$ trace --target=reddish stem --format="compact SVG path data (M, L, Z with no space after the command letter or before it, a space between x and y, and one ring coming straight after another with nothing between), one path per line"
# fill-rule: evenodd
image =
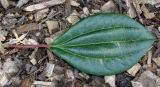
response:
M50 47L46 44L40 44L38 45L9 45L5 48L37 48L35 47L42 48L48 48Z

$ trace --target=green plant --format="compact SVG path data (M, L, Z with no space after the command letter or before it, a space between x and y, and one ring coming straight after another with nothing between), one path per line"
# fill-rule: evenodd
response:
M96 75L110 75L119 73L124 71L130 68L131 67L140 60L140 59L150 47L153 43L155 41L155 37L149 32L140 24L132 19L124 15L112 13L101 13L96 15L90 16L82 20L74 25L67 31L61 36L58 37L54 42L50 44L48 48L54 53L61 58L70 64L74 67L83 72Z

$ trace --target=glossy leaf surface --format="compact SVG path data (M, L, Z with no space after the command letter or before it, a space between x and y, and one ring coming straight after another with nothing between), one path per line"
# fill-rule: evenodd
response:
M124 15L111 13L102 13L96 15L90 16L84 19L77 23L73 26L61 36L56 39L51 45L51 50L58 56L79 70L86 73L97 75L110 75L119 73L124 71L130 68L131 67L140 60L140 59L151 46L153 43L155 39L155 37L149 32L140 24L132 19Z

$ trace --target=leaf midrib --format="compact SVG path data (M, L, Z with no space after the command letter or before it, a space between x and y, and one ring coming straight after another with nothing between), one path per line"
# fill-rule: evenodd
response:
M147 41L153 41L155 39L147 39L143 40L133 40L119 41L112 41L106 42L92 43L83 44L73 45L65 45L63 44L53 45L53 47L64 47L62 46L67 47L71 47L82 46L93 45L106 44L110 44L121 43L125 43L134 42Z
M102 28L88 32L78 35L72 38L60 43L58 43L59 45L62 44L66 43L81 36L95 32L101 31L104 30L108 30L113 29L113 30L121 28L123 28L127 29L127 28L131 29L135 28L133 29L139 29L135 27L124 26L126 27L122 26L116 26L116 27Z
M67 53L72 54L78 56L82 59L82 58L85 59L96 59L100 60L98 59L107 60L113 60L113 57L110 57L106 58L108 57L101 58L103 57L99 58L95 57L90 57L82 55L79 54L68 50L65 50L61 48L56 48L59 49ZM125 58L123 57L125 56L119 56L116 58L121 59ZM128 54L128 55L133 53L141 51L140 49L139 51L135 51Z

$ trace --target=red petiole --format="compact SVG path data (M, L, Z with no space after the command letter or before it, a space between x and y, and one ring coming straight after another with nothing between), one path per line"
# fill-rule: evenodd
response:
M41 44L37 45L8 45L4 47L7 48L38 48L36 47L41 48L48 48L50 47L46 44Z

